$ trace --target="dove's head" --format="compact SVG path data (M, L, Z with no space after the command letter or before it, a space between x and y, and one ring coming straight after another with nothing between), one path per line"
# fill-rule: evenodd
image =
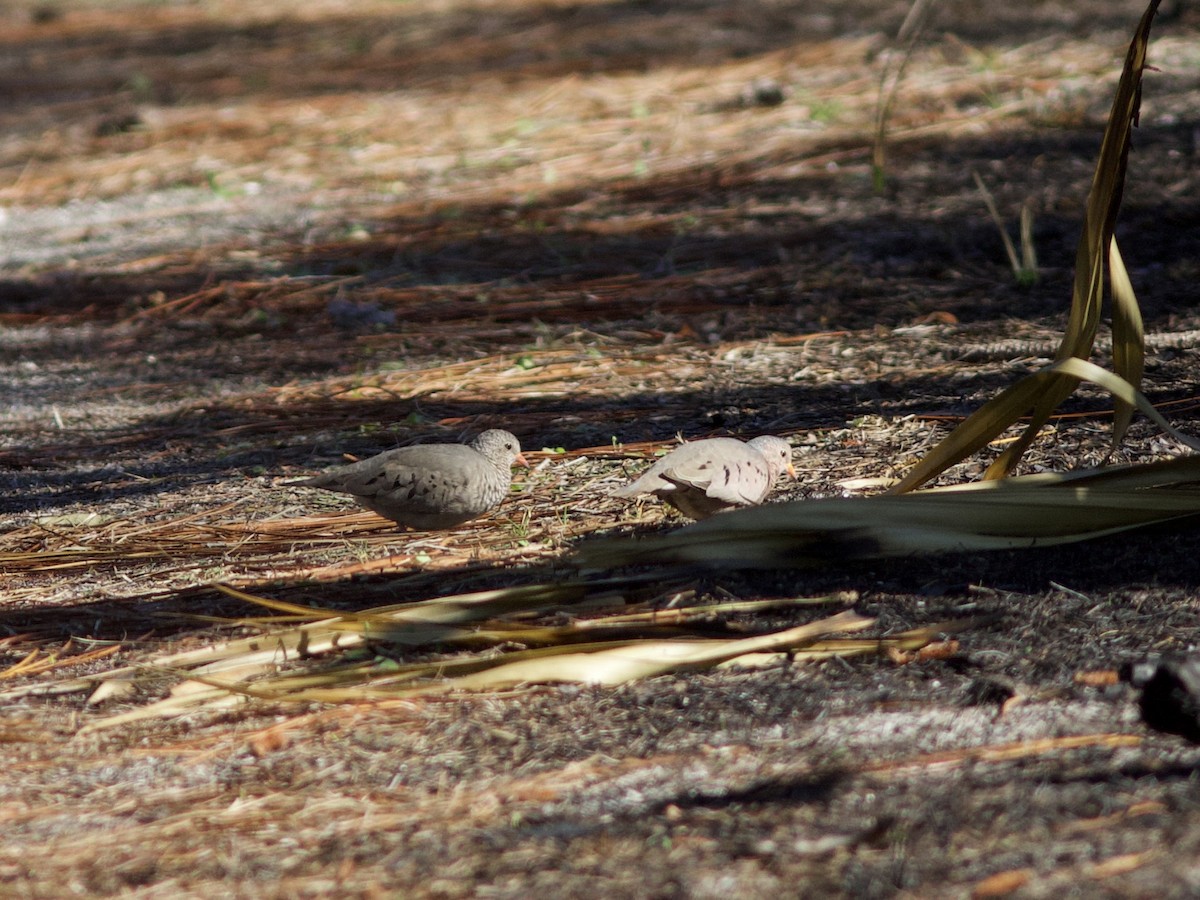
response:
M471 442L471 446L488 459L503 467L510 467L514 464L528 466L528 461L523 457L518 439L511 433L505 430L497 429L491 429L480 434Z
M772 486L783 472L787 472L789 476L795 478L795 470L791 461L792 449L788 442L782 438L774 436L762 436L749 441L747 445L758 451L767 460Z

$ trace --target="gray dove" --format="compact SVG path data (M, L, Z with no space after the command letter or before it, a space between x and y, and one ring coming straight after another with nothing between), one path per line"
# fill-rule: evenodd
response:
M761 503L771 491L781 473L785 471L794 476L790 445L780 437L762 436L745 443L732 438L711 438L683 444L658 461L635 481L614 491L613 496L630 497L644 493L652 493L692 519L702 519L727 509Z
M529 465L521 453L518 439L508 431L493 429L481 433L469 445L437 443L408 446L392 450L293 484L350 494L363 506L404 526L417 530L431 530L451 528L498 507L510 489L512 464Z

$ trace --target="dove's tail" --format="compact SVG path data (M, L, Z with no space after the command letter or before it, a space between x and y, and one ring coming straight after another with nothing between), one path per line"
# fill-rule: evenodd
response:
M647 492L647 487L642 483L642 479L638 479L628 484L620 486L609 491L609 496L621 498L629 498Z

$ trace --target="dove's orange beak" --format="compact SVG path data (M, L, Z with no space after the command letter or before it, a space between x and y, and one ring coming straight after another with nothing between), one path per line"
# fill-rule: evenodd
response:
M786 466L785 470L790 477L794 479L796 478L796 472L793 463L789 461Z
M523 454L518 454L514 460L512 465L517 465L528 468L530 465L526 458L525 458Z

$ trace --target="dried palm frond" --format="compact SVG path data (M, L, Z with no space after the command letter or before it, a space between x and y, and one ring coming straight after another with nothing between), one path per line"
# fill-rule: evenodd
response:
M1091 354L1102 312L1104 277L1108 271L1112 301L1113 363L1115 373L1136 390L1141 386L1144 357L1142 320L1136 297L1113 235L1124 186L1132 130L1138 118L1150 27L1159 2L1153 0L1139 23L1128 52L1109 117L1086 204L1083 228L1077 251L1071 306L1066 330L1055 357L1057 362L1074 358L1085 360ZM1078 382L1065 370L1050 367L1017 383L971 416L927 455L892 489L893 494L913 490L982 448L1027 413L1032 413L1020 438L1012 444L989 466L985 478L998 478L1010 474L1057 407L1075 390ZM1131 420L1134 403L1118 396L1112 438L1114 448L1120 443Z
M92 690L92 704L125 697L142 686L179 679L166 698L92 723L88 729L107 728L148 719L171 717L202 709L221 709L251 698L316 702L357 702L418 693L440 693L452 689L492 690L533 683L570 682L612 685L661 674L710 668L746 659L748 664L761 664L765 653L775 662L810 651L813 659L869 653L900 654L920 649L944 634L970 627L976 620L942 623L876 640L844 640L831 635L864 630L875 621L848 610L807 624L753 636L710 638L685 630L689 623L735 612L847 601L846 595L720 605L704 604L677 609L622 612L623 600L617 588L645 580L634 577L620 580L531 585L339 614L220 587L223 593L286 613L284 622L307 619L301 626L280 627L270 620L252 620L266 633L188 652L161 655L144 665L124 667L94 676L26 686L0 695L10 699L26 695ZM527 622L528 615L558 613L573 609L588 591L608 597L607 609L554 626ZM405 664L385 654L418 646L502 648L468 655L441 653L434 658Z
M862 559L964 551L1040 547L1076 542L1143 526L1200 516L1200 457L1189 457L1152 464L1105 468L1065 474L1050 473L933 489L897 496L825 499L776 504L724 514L660 537L645 539L599 539L581 546L578 557L586 567L603 568L632 564L696 563L731 568L775 568L808 566Z

